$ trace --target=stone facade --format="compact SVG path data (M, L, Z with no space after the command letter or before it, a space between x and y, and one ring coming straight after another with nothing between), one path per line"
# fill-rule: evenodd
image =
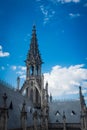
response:
M46 83L46 87L44 89L44 77L41 72L41 67L43 62L42 61L38 46L36 34L36 30L35 26L33 26L32 35L30 46L30 50L28 52L27 57L25 61L26 65L26 79L20 91L21 91L21 94L25 89L26 91L26 95L28 99L32 101L35 109L39 109L41 114L41 122L42 122L41 124L42 130L48 130L48 83ZM37 117L38 119L37 114L37 110L35 110L34 115L34 129L37 130Z
M52 101L52 97L51 93L49 97L48 92L48 84L47 82L44 87L44 83L44 77L41 71L43 61L42 61L38 46L36 31L35 25L34 24L32 31L32 35L30 44L30 48L28 52L27 57L25 61L26 65L26 80L25 80L23 85L20 90L20 79L18 76L17 81L17 90L15 91L10 88L4 83L0 82L0 130L87 130L87 108L85 102L84 97L82 93L81 87L79 87L79 91L80 99L75 101L58 101L54 102ZM27 92L26 93L25 96L22 95L23 91Z

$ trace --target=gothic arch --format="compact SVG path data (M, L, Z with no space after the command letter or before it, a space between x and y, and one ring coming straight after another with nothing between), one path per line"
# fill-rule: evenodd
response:
M41 91L38 86L39 86L36 80L35 80L31 83L30 81L31 85L33 82L33 87L35 87L38 91L40 95L41 98ZM25 92L23 91L25 90L30 87L29 86L28 84L26 85L25 83L22 89L21 88L21 93Z

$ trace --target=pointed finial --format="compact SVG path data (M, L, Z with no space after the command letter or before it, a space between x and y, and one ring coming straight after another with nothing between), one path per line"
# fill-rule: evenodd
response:
M19 75L17 78L18 82L20 79Z
M36 32L36 27L34 23L33 27L32 31L34 32L32 33Z
M82 97L82 90L81 86L79 86L79 89L80 101Z
M65 112L64 110L63 113L63 119L66 119Z
M82 97L83 105L86 106L85 100L83 94Z
M81 86L79 86L80 91L81 90Z
M63 113L63 130L66 130L66 118L64 110Z
M32 30L32 38L36 37L36 27L34 23Z
M24 100L21 113L21 126L23 130L26 130L26 123L27 117L27 113L25 109L25 104L26 106L25 100Z
M46 86L48 86L48 80L46 83Z
M22 110L22 112L25 112L25 106L26 104L24 99Z
M35 23L33 26L33 29L36 29Z
M52 94L50 92L50 102L52 102Z
M19 90L20 86L20 77L18 75L17 80L17 90Z
M45 87L47 91L48 89L48 82L46 82L46 86Z
M13 110L13 105L12 100L9 106L9 109L12 110Z

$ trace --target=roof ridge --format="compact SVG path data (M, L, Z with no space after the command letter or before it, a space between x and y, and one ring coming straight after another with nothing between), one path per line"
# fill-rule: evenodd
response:
M79 101L79 99L56 99L52 101L53 103L58 102L68 102L75 101L73 102L78 101Z
M0 84L2 84L4 88L5 87L10 88L10 89L15 90L15 87L10 84L4 80L0 79Z

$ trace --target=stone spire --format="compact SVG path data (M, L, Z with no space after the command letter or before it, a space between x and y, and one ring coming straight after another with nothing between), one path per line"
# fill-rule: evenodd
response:
M19 90L20 86L20 77L18 75L17 80L17 90Z
M26 106L25 100L22 107L21 116L21 126L23 130L26 130L27 128L27 122L26 124L27 117L27 113L25 109L25 104Z
M36 33L36 29L35 25L33 25L32 34L32 36L30 46L30 50L28 52L26 62L28 62L28 64L37 64L41 65L42 63L42 61L40 53L38 47L38 45Z
M63 113L63 130L66 130L66 118L64 110Z
M35 25L33 25L32 34L31 40L30 43L30 49L29 49L25 63L26 63L26 79L20 91L22 94L25 89L26 91L25 90L26 94L26 98L27 96L30 101L31 99L31 101L36 109L36 107L40 108L42 103L42 95L44 87L44 78L41 71L42 69L42 62L43 64L39 50L37 39L36 33L36 29Z
M80 85L79 87L79 92L80 100L81 108L82 110L83 99L82 90Z
M50 92L50 101L52 104L52 94Z
M46 104L48 105L48 82L46 82L45 91L46 89L46 96L45 94L46 98L45 96L46 100Z

